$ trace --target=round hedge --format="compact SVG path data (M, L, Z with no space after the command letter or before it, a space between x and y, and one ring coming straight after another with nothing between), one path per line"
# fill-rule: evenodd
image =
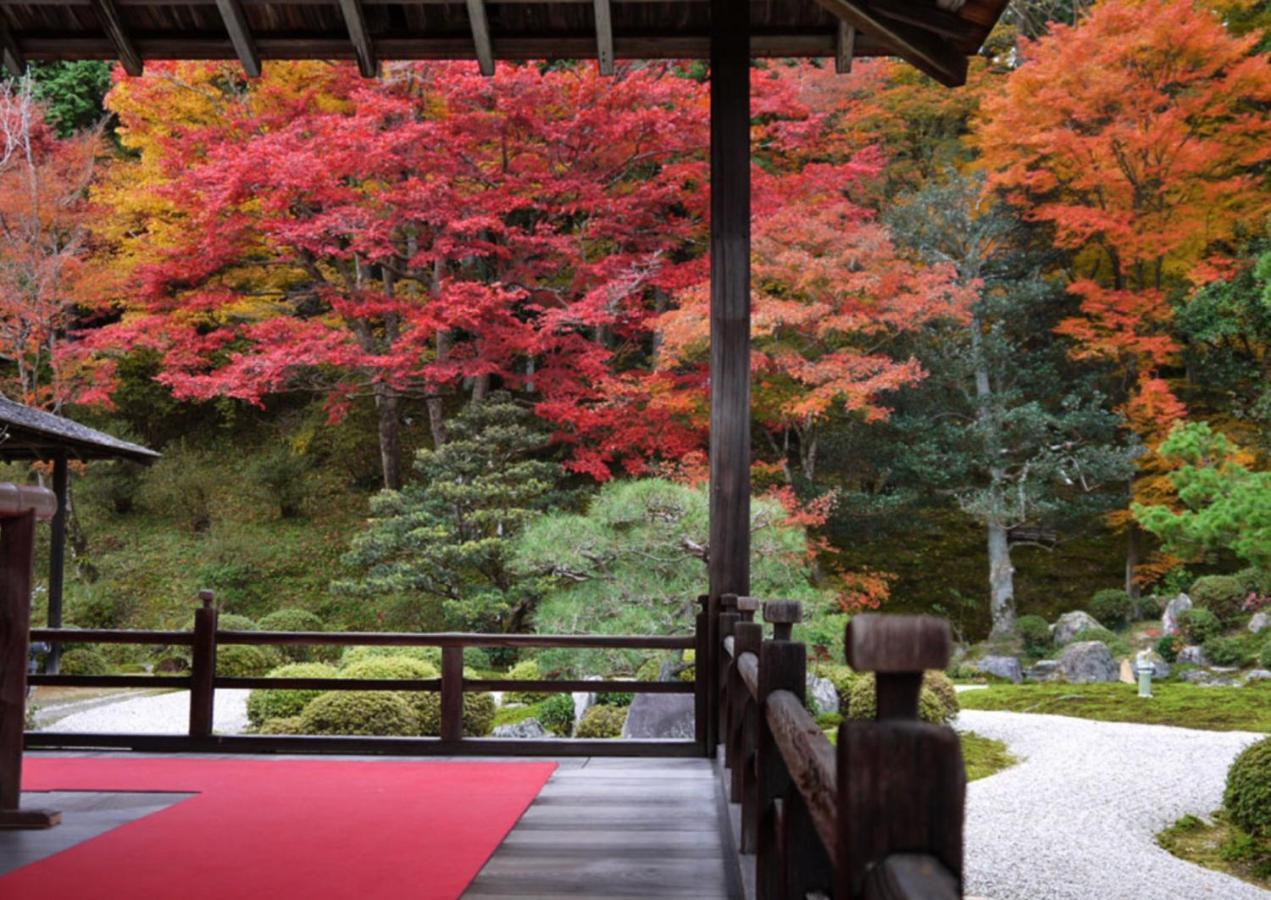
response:
M406 657L419 661L428 663L435 667L439 667L441 663L441 652L439 647L399 647L377 646L361 646L346 649L340 659L340 667L346 667L367 659L385 657Z
M1228 772L1223 802L1232 822L1251 835L1263 837L1271 836L1271 737L1267 737L1246 748L1233 762Z
M813 672L819 677L825 678L833 684L839 699L839 713L845 713L850 703L850 694L853 686L859 677L857 673L847 665L827 665L818 666Z
M260 630L258 625L255 621L248 617L236 614L228 613L222 613L218 616L217 623L217 629L223 631L256 631Z
M1271 637L1263 645L1260 651L1258 659L1260 667L1267 669L1271 669Z
M216 671L218 675L226 677L256 677L264 675L277 665L278 655L268 652L269 648L247 645L227 645L218 648L217 652Z
M267 720L259 726L256 733L262 735L298 735L304 733L301 716L297 716L273 718Z
M406 656L385 656L368 658L345 666L339 674L343 677L354 679L376 680L383 679L418 680L437 679L439 671L429 663Z
M614 706L595 705L588 708L579 722L575 734L576 738L616 738L621 736L627 713L626 708Z
M1179 649L1179 640L1177 636L1171 635L1163 635L1155 642L1155 651L1168 663L1172 664L1176 662Z
M1210 638L1220 635L1222 628L1221 623L1214 613L1204 608L1194 607L1182 612L1179 618L1179 625L1182 635L1189 644L1202 644Z
M876 687L873 673L858 678L851 691L848 716L853 719L874 719L876 715ZM924 684L919 695L919 717L924 721L940 725L947 724L956 713L951 713L936 691L926 686L924 677Z
M463 702L463 734L467 737L481 737L487 735L493 728L497 707L493 694L486 692L465 692ZM416 717L418 725L418 734L426 736L439 736L441 720L441 698L438 692L413 692L403 694Z
M574 726L574 719L575 709L572 696L568 694L556 694L546 701L538 705L537 717L545 728L559 736L569 736Z
M1105 627L1111 629L1119 629L1129 624L1134 612L1133 601L1124 589L1105 589L1095 592L1088 605L1089 612Z
M252 724L261 727L269 720L299 716L307 704L323 692L316 690L288 689L257 689L250 692L247 701L247 717ZM268 674L272 677L307 678L334 678L340 676L335 668L326 663L292 663L271 670Z
M300 730L306 734L329 735L359 735L384 736L417 734L419 730L418 718L407 702L397 693L376 691L334 691L321 694L307 705L300 717Z
M1052 643L1052 637L1049 625L1045 619L1038 615L1026 615L1016 619L1016 631L1023 642L1025 650L1034 654L1044 654L1049 651Z
M259 620L259 629L265 631L321 632L325 630L324 622L315 614L306 610L292 607L284 607L266 615ZM294 662L335 659L341 650L337 647L322 645L287 645L279 648L282 654Z
M945 712L947 722L955 717L960 711L960 705L956 688L951 679L943 672L931 670L924 673L923 688L932 692L939 700Z
M1194 604L1213 613L1222 624L1230 625L1243 613L1243 605L1248 593L1244 580L1236 575L1211 575L1197 578L1188 593Z
M1225 637L1219 636L1207 639L1202 646L1205 657L1214 665L1221 666L1243 666L1251 656L1250 649L1244 639L1239 637Z
M61 655L59 673L67 675L100 676L110 673L110 665L104 656L98 651L85 648L70 649Z
M542 680L541 670L537 661L533 659L526 659L513 666L507 673L507 678L520 681ZM547 693L528 691L509 691L504 694L504 703L520 703L528 705L533 705L547 700L551 695Z

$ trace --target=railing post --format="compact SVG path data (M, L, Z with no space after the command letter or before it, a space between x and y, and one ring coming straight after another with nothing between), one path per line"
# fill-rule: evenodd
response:
M206 738L211 736L213 729L217 646L218 612L214 605L214 592L203 588L198 595L202 607L195 610L191 662L189 723L188 735L193 738Z
M716 683L717 687L717 730L718 742L724 743L726 765L731 763L727 758L729 736L731 732L730 718L731 710L728 698L732 660L722 644L725 638L733 635L733 629L739 618L737 610L737 595L732 593L721 594L718 621L718 628L716 641L717 669Z
M699 599L703 604L706 614L706 635L707 653L704 658L695 661L696 672L705 679L706 709L704 734L706 746L706 756L714 758L719 740L718 724L719 716L718 706L719 696L719 657L722 652L722 639L719 628L720 598L716 595L702 595Z
M931 616L884 616L867 614L855 617L846 628L845 656L856 671L876 673L876 721L846 721L840 726L837 751L837 808L838 836L835 895L840 900L923 897L933 899L961 897L965 774L958 737L951 728L917 721L918 699L925 670L946 668L952 643L946 621Z
M759 706L738 673L734 687L738 701L735 760L737 764L732 772L732 798L741 804L739 852L754 854L758 824L758 805L756 759L756 751L759 727ZM743 621L738 622L734 630L735 659L739 661L744 653L753 653L758 660L762 649L763 625L753 621L754 612L760 604L756 598L739 598L739 607Z
M730 773L730 801L739 803L741 796L742 775L745 764L743 741L747 704L749 693L738 670L738 662L743 652L753 652L757 658L762 641L762 626L752 621L760 603L756 597L738 597L736 601L737 619L733 626L733 653L730 661L727 684L727 693L729 732L725 735L726 747L725 756Z
M441 716L440 736L443 741L460 741L463 735L463 646L447 646L442 648L441 696L440 701Z
M709 757L713 756L713 748L708 741L708 720L711 715L710 699L711 673L710 633L709 620L710 613L708 596L702 595L698 597L699 608L695 619L694 678L694 710L695 740L699 744L703 756Z

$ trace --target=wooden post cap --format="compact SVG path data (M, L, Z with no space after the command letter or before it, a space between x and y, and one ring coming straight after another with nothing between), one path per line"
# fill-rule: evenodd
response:
M198 598L202 603L204 607L210 607L214 600L214 592L210 589L201 589L198 593Z
M36 519L42 521L52 518L57 511L58 505L56 495L46 488L30 485L21 485L10 483L0 483L0 518L11 518L34 512Z
M738 610L744 613L753 613L759 610L763 602L759 598L747 596L739 596L737 599L737 606Z
M764 620L771 624L796 624L801 622L801 605L799 601L791 600L771 600L763 603L763 612Z
M725 593L720 595L721 606L727 610L732 610L737 608L738 595L734 593Z
M845 640L845 654L847 663L857 671L883 673L914 673L929 670L943 670L949 663L952 642L950 629L947 620L933 616L862 614L852 618L846 627Z

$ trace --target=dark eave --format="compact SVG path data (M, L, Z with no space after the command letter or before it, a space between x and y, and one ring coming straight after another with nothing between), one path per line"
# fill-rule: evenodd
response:
M160 458L159 453L146 447L117 438L64 417L46 412L0 397L0 460L29 459L50 459L62 456L83 460L125 459L148 464Z

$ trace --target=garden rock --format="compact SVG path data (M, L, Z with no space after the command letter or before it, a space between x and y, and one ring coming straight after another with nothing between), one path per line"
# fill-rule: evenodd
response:
M495 738L518 739L535 739L549 737L550 735L537 718L531 717L519 722L510 724L506 724L495 727L491 733L491 737Z
M623 729L623 738L652 739L690 739L695 737L694 716L694 696L682 694L653 694L641 693L634 696Z
M1062 646L1070 644L1078 633L1088 629L1101 628L1102 626L1095 618L1083 611L1071 611L1060 616L1053 625L1051 630L1052 638L1055 644Z
M1208 665L1209 661L1205 655L1202 648L1198 645L1190 645L1182 648L1179 652L1177 658L1177 662L1181 664L1186 664L1204 666Z
M1206 684L1212 681L1213 677L1207 670L1201 669L1193 669L1182 672L1179 677L1181 681L1191 684L1201 685Z
M593 692L572 692L572 697L574 705L574 720L576 723L580 721L587 710L597 702L597 693ZM598 676L587 676L585 680L592 681L598 681L603 680Z
M1008 680L1012 683L1017 684L1023 680L1023 674L1019 658L1012 656L987 656L980 659L977 664L978 671L985 674Z
M839 697L833 683L827 679L809 674L806 678L806 693L808 698L818 714L835 713L839 712Z
M1025 680L1035 682L1053 682L1060 678L1058 660L1040 660L1023 672Z
M1252 616L1248 624L1248 629L1252 634L1257 634L1271 627L1271 612L1261 611Z
M1177 635L1180 630L1179 620L1183 612L1191 609L1193 605L1189 595L1180 592L1176 597L1169 601L1162 615L1162 634L1167 635Z
M1114 682L1118 680L1119 668L1106 645L1099 641L1083 641L1068 645L1059 661L1059 671L1069 683L1080 683Z
M1150 660L1153 666L1153 677L1159 679L1169 678L1171 671L1171 665L1159 654L1154 651L1150 655Z
M1244 676L1242 684L1248 684L1252 682L1271 680L1271 671L1264 669L1253 669Z

